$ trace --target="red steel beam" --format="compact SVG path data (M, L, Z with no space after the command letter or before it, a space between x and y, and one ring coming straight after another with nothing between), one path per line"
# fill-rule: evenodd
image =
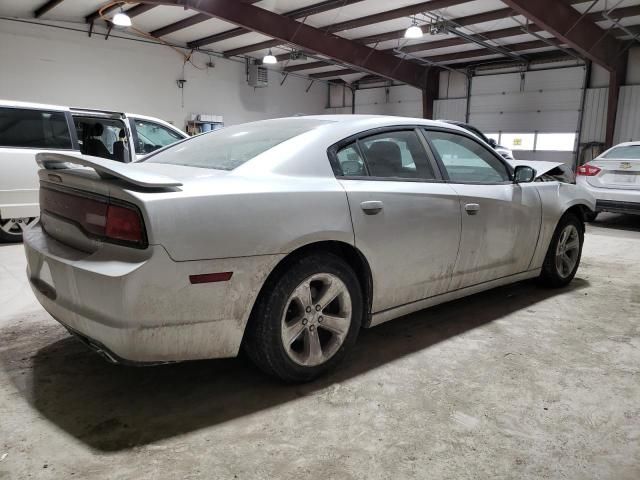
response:
M150 32L151 35L157 37L161 37L175 32L195 25L203 22L210 19L211 17L207 15L203 14L197 14L192 16L162 27ZM256 3L261 0L240 0L249 3Z
M431 11L446 8L468 2L469 0L432 0L430 1L395 9L326 26L319 28L323 31L331 33L357 28L395 19L409 16L427 11ZM231 50L224 52L225 56L241 55L267 48L272 48L282 44L275 41L266 41Z
M34 15L36 19L40 17L58 5L64 1L65 0L49 0L34 11Z
M356 69L408 84L417 88L423 88L425 69L418 64L400 59L394 56L323 31L292 19L258 7L233 0L146 0L146 4L183 5L194 10L229 22L256 32L276 38L282 43L286 43L327 56Z
M321 2L293 10L283 14L285 16L296 19L305 17L328 11L359 2L364 0L326 0ZM188 42L188 47L195 48L208 44L214 43L238 36L250 32L250 30L242 28L237 28Z
M430 119L434 119L434 100L438 97L439 91L440 68L430 67L427 73L427 79L425 88L422 90L423 118Z
M607 32L594 23L591 17L583 17L581 13L572 7L556 0L502 0L511 8L550 33L556 38L575 49L583 56L610 71L615 71L619 53L623 48L622 43L607 34Z

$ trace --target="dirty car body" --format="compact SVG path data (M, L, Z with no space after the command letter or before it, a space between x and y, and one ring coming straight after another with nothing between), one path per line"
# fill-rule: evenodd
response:
M352 268L360 290L344 298L339 309L345 315L358 311L355 295L363 297L357 325L369 327L423 308L508 283L539 276L552 238L562 217L571 211L577 216L596 207L592 198L574 185L560 182L517 182L512 166L464 129L427 120L376 116L313 116L270 120L230 127L180 142L137 163L125 164L85 156L80 159L53 154L40 154L41 221L24 235L29 277L36 298L55 319L116 361L150 363L236 356L250 327L257 330L256 303L270 301L282 291L272 287L307 257L329 252L332 260ZM307 284L341 276L339 267L334 273L317 273ZM300 367L317 364L321 356L312 362L296 360ZM311 323L323 318L305 313Z

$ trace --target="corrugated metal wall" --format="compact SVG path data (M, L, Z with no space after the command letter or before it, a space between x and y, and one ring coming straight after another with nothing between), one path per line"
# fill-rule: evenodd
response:
M616 130L614 136L614 143L639 140L640 138L640 85L621 86L616 123Z
M581 143L597 142L604 142L605 138L605 127L607 107L608 88L589 88L586 92L582 122L582 130L580 140Z

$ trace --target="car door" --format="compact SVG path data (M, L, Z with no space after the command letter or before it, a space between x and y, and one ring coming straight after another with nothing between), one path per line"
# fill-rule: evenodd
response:
M441 177L434 162L428 158L424 140L414 128L379 130L342 142L329 151L336 175L346 191L352 218L356 245L368 260L373 276L373 313L378 312L445 292L448 288L455 262L460 238L460 208L456 193Z
M536 247L541 223L542 208L539 194L534 184L513 184L511 169L499 156L468 135L447 130L425 129L425 134L441 168L450 185L459 194L462 223L462 232L459 253L453 273L450 289L454 290L523 272L528 269Z

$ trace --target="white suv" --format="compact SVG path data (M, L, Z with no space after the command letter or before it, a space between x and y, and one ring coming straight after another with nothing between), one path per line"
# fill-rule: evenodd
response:
M35 221L39 214L38 195L39 189L35 154L39 152L62 152L73 155L86 154L123 162L135 161L157 149L186 138L187 134L168 123L156 118L126 113L83 109L0 100L0 241L21 241L23 229Z

